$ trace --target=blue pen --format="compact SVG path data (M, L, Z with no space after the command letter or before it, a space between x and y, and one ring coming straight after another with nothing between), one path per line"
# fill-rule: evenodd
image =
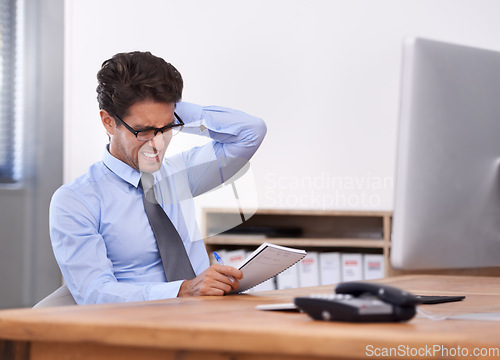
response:
M216 260L220 265L224 265L224 263L220 256L214 251L213 253ZM227 275L232 282L234 282L234 280L232 276L228 275Z

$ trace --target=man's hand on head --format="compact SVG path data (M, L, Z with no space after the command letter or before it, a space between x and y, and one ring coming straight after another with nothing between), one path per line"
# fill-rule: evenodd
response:
M208 295L224 295L233 290L236 290L239 286L239 279L241 279L243 275L241 271L233 267L215 264L193 279L184 281L181 286L177 297Z

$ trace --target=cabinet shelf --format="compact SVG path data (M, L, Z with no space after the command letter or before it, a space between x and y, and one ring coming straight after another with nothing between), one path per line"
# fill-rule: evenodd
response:
M215 245L249 246L252 245L259 246L265 241L278 245L287 246L325 247L340 248L344 247L363 248L385 248L389 246L384 240L353 238L285 238L271 237L227 235L220 235L211 237L205 239L205 244L210 246Z
M266 209L258 210L254 215L241 224L240 213L230 209L218 208L208 208L203 210L202 225L202 231L207 249L209 253L221 248L256 247L265 242L313 251L317 250L325 251L376 253L384 255L386 276L390 273L389 259L392 213L384 211L330 211L308 210ZM234 224L240 222L238 226L225 232L220 231L232 222Z

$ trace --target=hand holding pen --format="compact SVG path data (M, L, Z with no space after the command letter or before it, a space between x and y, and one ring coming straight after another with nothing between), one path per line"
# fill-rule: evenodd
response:
M233 290L237 290L239 286L239 279L241 279L243 275L241 270L228 266L223 265L223 261L217 253L216 259L219 258L217 265L213 265L209 267L195 278L182 281L177 297L207 295L211 296L228 294Z
M222 259L218 254L218 253L214 251L213 253L216 260L219 264L224 266L225 265ZM228 275L227 275L232 282L234 282L234 280L232 276Z

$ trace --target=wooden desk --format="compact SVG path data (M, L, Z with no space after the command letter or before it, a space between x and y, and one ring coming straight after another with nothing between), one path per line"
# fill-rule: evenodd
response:
M435 321L423 318L415 318L406 323L388 324L359 324L313 321L307 315L299 313L265 312L253 309L257 304L292 301L293 297L316 292L332 291L333 286L269 292L258 295L237 295L221 297L201 297L138 303L38 309L17 309L0 311L0 353L0 357L11 359L130 359L276 359L368 358L392 348L407 351L421 351L434 346L444 346L457 355L472 354L475 348L490 352L493 358L499 358L500 334L500 322L451 320ZM419 275L390 278L382 281L419 294L463 294L468 297L462 302L425 306L426 310L439 314L454 314L474 312L500 312L500 280L489 277L464 277ZM468 356L444 356L440 353L426 354L425 358L439 358L472 358ZM405 358L424 358L409 355ZM398 357L394 356L380 356L384 358Z

